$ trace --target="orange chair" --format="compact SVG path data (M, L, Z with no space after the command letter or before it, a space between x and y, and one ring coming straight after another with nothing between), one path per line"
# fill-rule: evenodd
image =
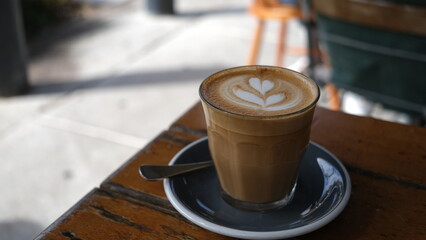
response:
M276 0L254 0L252 4L249 9L249 13L256 17L258 21L253 42L251 48L248 63L250 65L256 64L258 54L264 27L265 20L276 20L280 21L279 37L278 41L276 61L276 66L282 66L283 62L283 58L285 53L285 47L286 31L287 23L290 19L295 18L300 18L302 14L300 9L296 6L283 4Z
M298 5L294 5L284 4L277 0L254 0L252 4L249 8L249 13L258 19L257 25L249 56L248 63L250 65L256 64L263 32L264 26L266 20L278 20L280 23L277 47L277 52L275 64L278 66L282 66L286 48L286 30L288 21L294 18L302 19L302 12ZM340 103L338 96L337 89L330 83L325 87L330 96L329 102L332 109L337 110L339 109ZM295 49L293 48L289 51L299 54L306 54L306 49Z

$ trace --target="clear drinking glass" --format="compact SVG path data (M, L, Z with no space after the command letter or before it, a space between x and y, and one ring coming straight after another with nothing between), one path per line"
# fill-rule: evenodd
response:
M219 179L222 190L222 197L233 206L244 209L260 211L278 208L284 206L290 202L295 191L300 161L309 142L311 124L316 104L319 98L320 92L316 83L304 75L288 69L269 66L243 66L223 70L210 76L204 80L200 87L200 94L207 125L209 147ZM235 112L224 108L213 100L215 89L214 82L230 76L248 76L252 73L258 77L260 71L273 71L275 77L282 79L291 78L294 84L311 89L310 102L306 103L303 107L285 114L269 114L268 116ZM261 97L262 91L258 90L260 98L267 99L267 92ZM258 78L257 82L264 83L264 80ZM248 78L246 82L253 80Z

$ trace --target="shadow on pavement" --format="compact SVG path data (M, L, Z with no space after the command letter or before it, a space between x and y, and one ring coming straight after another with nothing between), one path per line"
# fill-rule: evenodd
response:
M71 81L58 83L44 84L40 84L31 86L31 90L27 93L28 95L51 94L74 91L77 90L84 90L106 88L111 88L125 86L139 86L151 84L165 84L173 82L179 82L198 81L200 82L210 75L227 67L219 66L218 67L206 68L183 69L157 72L144 72L120 75L116 76L108 76L84 80L85 81Z
M32 239L38 235L43 229L43 227L39 224L31 221L29 220L19 219L12 221L0 222L0 240L17 240Z
M211 9L195 11L191 11L179 12L179 10L176 14L176 17L194 17L210 15L220 15L233 14L238 13L245 12L248 10L245 8L225 8L221 9Z
M48 51L55 45L73 38L77 38L83 34L87 34L91 32L99 31L107 27L109 23L98 19L92 19L88 20L82 21L77 21L71 24L64 24L51 29L47 29L42 33L30 42L28 43L28 47L29 55L32 59L36 59L36 58L41 56L45 56Z

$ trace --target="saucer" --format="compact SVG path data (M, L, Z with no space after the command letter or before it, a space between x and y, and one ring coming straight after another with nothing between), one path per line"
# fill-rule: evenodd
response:
M325 149L314 142L310 142L301 164L297 186L293 200L286 206L280 209L262 212L247 211L235 208L223 200L220 193L220 185L214 168L212 167L177 176L164 180L164 186L167 197L176 210L193 223L208 230L227 236L246 239L274 239L294 237L313 231L327 224L339 215L346 205L350 197L351 185L349 176L344 166L338 159ZM179 152L172 160L169 165L198 162L211 160L206 137L190 144Z

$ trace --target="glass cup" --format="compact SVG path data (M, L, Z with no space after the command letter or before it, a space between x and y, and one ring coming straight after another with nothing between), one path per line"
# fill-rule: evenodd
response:
M209 148L212 156L221 187L222 198L233 206L242 209L257 211L262 211L280 208L288 204L292 199L295 191L300 162L309 143L310 129L315 107L320 94L317 84L306 76L291 70L272 66L244 66L222 70L205 79L200 87L200 95L206 119L207 127ZM258 75L262 72L271 71L275 74L267 76L282 79L291 78L293 84L311 89L310 95L304 97L311 100L302 107L283 114L271 114L265 115L241 113L226 109L213 99L216 91L222 91L215 86L214 82L233 76L244 76L246 82L251 80L250 74Z

